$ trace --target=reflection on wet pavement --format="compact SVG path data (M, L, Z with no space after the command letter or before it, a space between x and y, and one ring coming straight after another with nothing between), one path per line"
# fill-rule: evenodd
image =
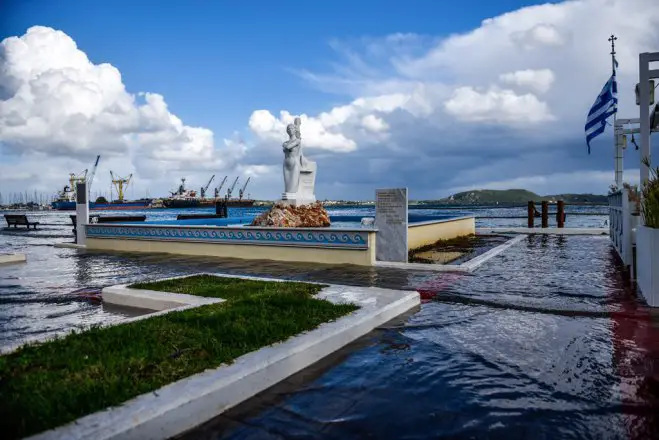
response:
M659 324L624 284L617 270L606 237L530 237L472 274L435 274L406 279L401 287L417 286L427 299L418 313L368 335L325 362L303 372L181 438L185 439L304 438L554 438L651 438L659 434L659 368Z
M16 238L10 244L15 251L28 253L28 264L0 267L0 347L30 338L59 333L83 324L123 319L125 311L110 310L74 293L79 289L204 271L243 274L354 285L364 285L419 290L425 300L418 311L378 329L330 357L186 435L184 439L225 438L423 438L636 439L659 438L659 326L657 313L646 308L623 280L606 237L581 237L533 236L512 247L471 274L408 272L394 269L309 265L146 254L86 252L51 247L52 239Z

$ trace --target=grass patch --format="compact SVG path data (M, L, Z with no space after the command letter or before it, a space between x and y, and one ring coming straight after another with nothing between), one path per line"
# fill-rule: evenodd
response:
M227 302L198 307L121 325L104 328L97 327L42 344L28 345L11 354L0 356L0 431L6 439L20 438L62 425L83 416L124 402L132 398L207 369L231 362L242 355L313 329L323 323L335 320L359 308L350 304L337 305L313 297L323 286L300 283L259 281L207 276L194 276L186 278L149 283L137 283L133 287L225 298Z
M150 290L224 299L228 300L239 299L260 294L265 294L269 292L289 293L295 293L307 295L314 295L327 286L323 285L289 282L261 281L257 280L221 277L210 275L196 275L188 277L150 282L133 283L129 288Z

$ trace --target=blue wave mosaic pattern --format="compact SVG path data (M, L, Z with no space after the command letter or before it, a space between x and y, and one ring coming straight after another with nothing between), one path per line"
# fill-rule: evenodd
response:
M171 227L152 227L124 225L87 225L87 238L152 240L163 241L187 241L217 243L264 245L312 247L329 247L353 249L368 249L368 232L332 230L292 230L288 231L274 228L270 229L262 228L256 229L216 227L201 228Z

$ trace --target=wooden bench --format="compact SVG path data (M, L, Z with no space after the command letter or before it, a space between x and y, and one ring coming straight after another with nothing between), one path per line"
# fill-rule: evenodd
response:
M4 214L5 220L7 223L8 228L12 226L16 229L18 225L25 226L29 229L31 225L36 231L36 227L40 222L30 222L26 215L8 214Z

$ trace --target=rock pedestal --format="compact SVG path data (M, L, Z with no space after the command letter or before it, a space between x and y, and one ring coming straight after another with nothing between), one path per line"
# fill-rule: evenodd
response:
M261 214L254 219L251 226L278 227L287 227L292 228L299 227L303 228L330 227L330 216L320 202L296 206L282 202L278 202L268 211Z

